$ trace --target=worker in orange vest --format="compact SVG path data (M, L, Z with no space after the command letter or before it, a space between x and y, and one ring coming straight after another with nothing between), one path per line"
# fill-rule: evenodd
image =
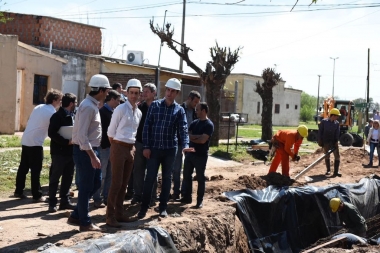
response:
M274 158L271 164L268 174L276 172L276 171L281 161L282 169L282 175L288 177L289 177L289 157L291 157L292 161L299 161L300 157L298 153L299 148L304 138L308 137L308 129L305 125L301 125L295 130L280 130L273 136L272 140L272 144L276 149ZM294 146L294 152L290 149Z

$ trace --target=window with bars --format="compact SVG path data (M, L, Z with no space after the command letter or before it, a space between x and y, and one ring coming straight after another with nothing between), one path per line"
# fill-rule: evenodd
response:
M275 114L279 114L280 112L280 104L275 104L274 114L275 112Z

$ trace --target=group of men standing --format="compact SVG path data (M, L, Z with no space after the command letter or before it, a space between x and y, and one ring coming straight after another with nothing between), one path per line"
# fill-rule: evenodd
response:
M92 197L96 208L106 205L106 224L112 227L121 227L120 222L128 222L144 218L148 210L155 202L158 170L161 165L162 184L157 211L162 218L167 216L167 206L170 196L172 177L174 182L172 198L183 203L192 203L192 174L195 168L198 181L197 208L202 208L205 188L205 171L208 154L209 141L214 129L213 124L207 117L208 107L206 103L200 101L200 93L191 91L188 99L182 106L174 101L181 89L181 83L175 77L167 81L164 99L155 100L156 88L154 84L149 83L142 86L140 81L136 79L129 80L126 87L125 102L119 106L121 94L112 89L106 76L98 74L93 76L89 82L90 92L77 108L75 118L73 113L76 107L76 96L70 93L64 95L54 90L50 91L46 97L46 105L37 106L33 111L22 139L22 156L16 182L15 198L27 198L23 193L26 175L31 167L33 201L44 202L39 181L43 156L42 146L47 134L51 137L51 149L52 163L50 171L49 192L49 212L57 212L57 199L56 194L61 176L60 201L59 209L73 209L67 222L79 226L80 231L101 231L101 229L92 223L89 214L89 202ZM136 218L124 214L123 202L128 184L133 184L134 194L131 204L141 203L141 208ZM76 168L78 193L78 201L76 206L69 201L69 192L74 173L74 163ZM61 136L60 127L73 126L71 138ZM185 157L182 187L180 191L180 178L182 166L182 157L185 153ZM129 181L133 171L133 182ZM138 101L141 95L144 101ZM103 104L99 110L99 104Z

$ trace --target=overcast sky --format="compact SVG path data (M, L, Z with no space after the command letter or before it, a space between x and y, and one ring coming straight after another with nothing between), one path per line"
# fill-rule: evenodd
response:
M296 0L201 0L191 1L187 0L186 11L185 43L193 50L190 54L191 60L203 69L210 58L209 47L215 45L216 39L220 45L233 48L243 47L240 59L232 73L243 73L260 75L264 68L275 67L286 82L286 86L302 90L309 94L316 96L318 91L318 75L321 75L320 86L320 96L331 95L333 84L333 60L329 57L340 57L335 62L334 94L342 99L353 99L365 96L366 88L368 48L370 51L370 96L380 103L380 1L324 0L309 7L311 0L301 0L291 13L290 11ZM167 11L166 21L172 24L175 29L174 39L181 42L181 36L183 1L167 0L112 1L96 0L48 0L9 0L1 9L21 13L50 16L103 27L104 55L125 59L128 50L144 51L145 63L157 65L158 61L160 42L158 37L152 33L149 27L149 20L154 16L154 22L162 26L166 9ZM161 66L179 69L179 57L166 46L163 46L161 56ZM184 63L184 72L194 72ZM122 57L122 44L126 44Z

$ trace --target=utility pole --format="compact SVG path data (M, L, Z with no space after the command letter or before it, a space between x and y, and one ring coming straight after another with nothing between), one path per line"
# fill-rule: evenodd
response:
M340 58L338 57L334 57L336 58L331 57L329 58L334 60L333 67L333 78L332 93L332 97L334 97L334 83L335 69L335 60Z
M160 97L160 65L160 61L162 45L163 45L162 41L160 41L160 46L158 62L157 69L156 67L155 80L157 93L156 94L158 100ZM167 10L165 10L164 20L163 25L163 30L165 26L166 16Z
M181 43L181 51L183 54L184 50L184 43L185 27L185 23L186 7L186 0L183 0L183 11L182 26ZM180 61L179 70L183 72L183 59L184 58L180 57Z
M368 121L369 117L369 85L370 81L369 83L370 69L370 50L368 47L368 58L367 67L368 65L367 70L367 99L366 103L367 101L366 112L366 121Z
M319 79L318 80L318 92L317 101L316 116L316 124L318 124L318 120L319 114L318 116L319 106L319 99L320 83L320 79L321 75L318 75Z

